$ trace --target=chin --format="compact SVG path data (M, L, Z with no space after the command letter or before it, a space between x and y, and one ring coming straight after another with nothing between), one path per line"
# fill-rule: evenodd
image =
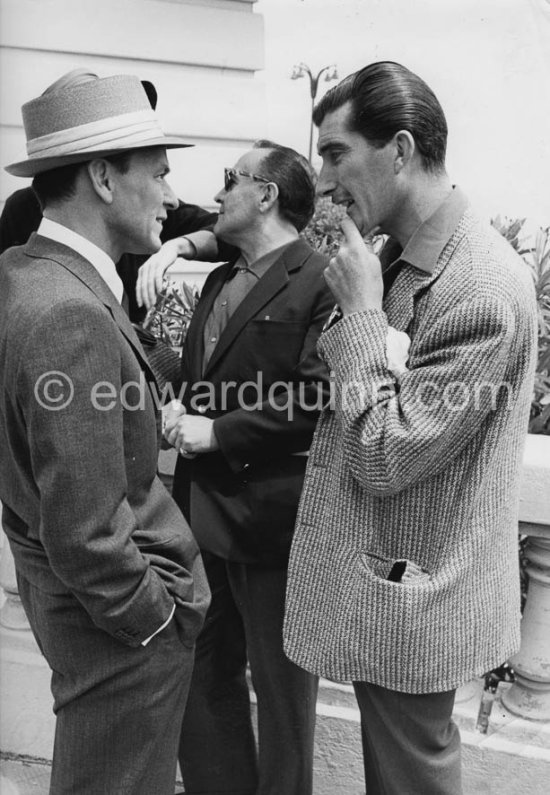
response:
M146 253L153 254L160 250L161 246L162 246L162 242L159 236L155 236L149 241L148 250Z
M140 243L135 243L129 246L125 249L125 253L147 256L148 257L156 253L160 250L162 244L159 238L157 241L147 241L147 243L142 242Z
M350 220L355 224L357 228L361 231L364 225L361 219L355 211L353 207L347 211L347 215Z
M359 220L352 219L356 225L362 237L366 237L373 227L373 224L369 220L357 219Z

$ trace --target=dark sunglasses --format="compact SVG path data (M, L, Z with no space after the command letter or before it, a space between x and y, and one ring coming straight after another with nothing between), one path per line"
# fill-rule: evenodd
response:
M266 183L269 183L273 181L262 176L233 168L224 168L224 187L227 192L231 190L239 182L236 178L237 175L250 178L254 180Z

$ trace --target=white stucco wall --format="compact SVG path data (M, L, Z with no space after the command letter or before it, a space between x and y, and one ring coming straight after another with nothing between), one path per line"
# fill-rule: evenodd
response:
M222 185L222 168L232 162L254 139L265 135L265 107L263 82L252 78L264 66L264 35L262 15L254 12L255 0L0 0L0 156L2 165L16 161L26 146L19 108L24 102L38 95L63 73L77 67L88 67L102 76L119 73L130 73L154 82L159 94L158 112L166 133L186 135L197 147L170 153L171 183L177 194L187 201L213 207L212 197ZM27 180L12 177L1 171L0 176L0 203L15 189L29 185Z

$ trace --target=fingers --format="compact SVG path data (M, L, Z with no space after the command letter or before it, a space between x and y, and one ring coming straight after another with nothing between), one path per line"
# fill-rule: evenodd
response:
M162 290L162 286L164 274L166 268L164 262L159 259L157 255L153 255L140 267L136 284L136 299L139 306L144 306L149 309L155 304L158 293Z
M186 458L191 459L196 457L197 442L192 440L192 434L189 434L187 426L187 418L183 415L181 415L167 423L164 433L165 440L178 451L180 455Z
M380 228L377 224L369 230L366 235L362 235L353 221L347 215L342 219L341 228L344 236L345 244L353 248L358 247L356 248L367 246L372 252L373 248L373 238L380 233Z
M164 437L168 443L175 447L178 447L178 439L181 444L185 430L184 425L185 415L181 415L178 417L174 417L168 418L164 427Z
M381 233L380 226L376 225L363 237L363 241L368 250L372 253L375 253L374 248L374 238Z
M185 407L179 400L174 399L167 405L163 406L161 410L162 420L162 430L164 435L166 431L170 431L174 426L180 416L186 413Z
M180 429L178 423L170 428L167 427L164 434L164 437L169 444L178 449L181 444L181 440L179 439L180 433Z
M355 223L346 215L341 222L341 229L343 233L345 242L349 247L363 247L363 239Z
M164 243L159 252L153 255L140 267L136 284L136 299L139 306L144 306L149 309L155 304L157 297L163 288L164 276L169 267L174 264L178 256L178 240L172 240Z
M381 308L383 292L380 261L351 218L347 217L342 220L341 225L343 239L336 255L330 259L329 264L324 273L325 280L344 316L351 313L373 308ZM372 228L371 233L375 232L377 228Z

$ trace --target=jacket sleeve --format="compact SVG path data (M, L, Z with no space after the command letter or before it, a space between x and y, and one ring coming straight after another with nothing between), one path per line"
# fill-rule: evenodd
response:
M178 208L168 211L161 235L162 242L178 237L187 235L200 230L212 231L216 223L218 216L217 212L211 212L197 205L189 204L179 200ZM218 253L215 261L226 261L234 258L238 252L234 247L218 239Z
M321 338L320 347L332 371L335 384L335 410L341 428L346 462L356 480L369 492L377 496L394 494L442 471L478 431L497 402L512 398L505 378L517 325L512 307L496 297L479 297L456 304L414 339L408 368L398 381L388 368L386 353L387 318L382 310L373 310L355 313L342 319Z
M159 575L140 552L133 538L137 528L136 518L127 500L127 466L142 466L142 462L126 462L125 457L123 412L121 396L121 340L119 330L104 307L76 301L56 303L45 316L38 318L21 352L21 359L15 386L18 410L26 429L31 467L40 503L39 537L53 571L82 604L96 625L130 645L138 645L157 630L170 614L174 601ZM151 469L154 477L156 456L154 417L151 411L151 438L142 442L146 473ZM98 390L103 394L111 393L112 400L93 399Z

